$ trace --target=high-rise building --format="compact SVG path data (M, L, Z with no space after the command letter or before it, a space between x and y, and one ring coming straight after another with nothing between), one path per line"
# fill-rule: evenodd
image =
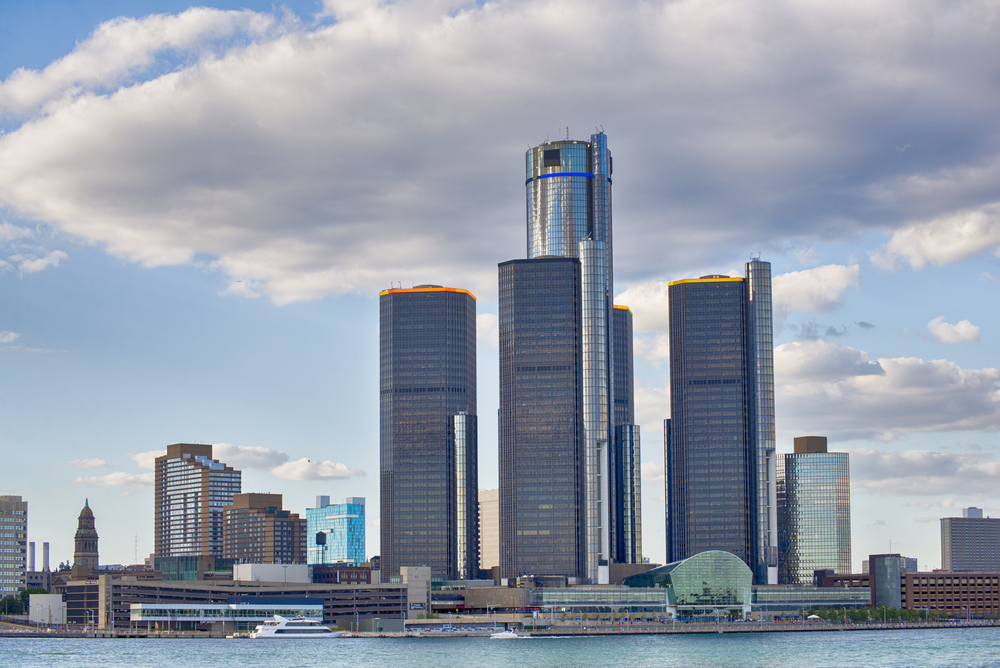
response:
M235 563L256 564L306 564L306 538L307 522L297 514L282 509L282 494L240 493L233 496L232 502L223 508L224 535L222 557Z
M901 576L904 571L901 567L903 560L899 554L881 554L879 555L870 555L869 562L871 568L870 575L871 598L873 606L877 608L882 607L899 609L902 605L902 581Z
M615 433L613 438L610 472L610 495L612 504L611 521L611 556L613 562L623 564L637 564L642 562L641 523L641 492L640 441L639 426L635 423L634 404L633 353L633 314L627 306L615 305L612 312L613 338L613 360L614 414Z
M941 518L941 539L942 569L949 571L964 572L1000 572L1000 519L983 517L982 509L971 507L963 510L963 517Z
M347 497L341 504L330 504L330 496L318 496L315 508L306 508L307 532L307 561L308 565L347 564L359 565L365 561L365 497Z
M499 489L480 490L478 496L479 500L480 544L480 570L487 573L500 565L499 498Z
M809 436L794 438L794 453L780 455L778 461L777 490L779 540L779 583L784 584L812 584L816 570L830 570L839 574L852 573L851 548L849 454L827 452L827 437Z
M754 572L758 584L777 584L777 521L770 263L754 259L746 264L746 278L713 275L669 283L671 418L665 429L667 512L667 559L672 563L706 550L723 550L739 556Z
M212 458L213 445L179 443L167 446L167 454L155 459L155 556L160 557L193 556L201 555L221 558L223 550L223 507L232 503L234 495L241 492L241 472Z
M98 544L99 538L96 528L94 515L89 506L88 498L78 518L78 526L74 539L74 556L73 567L82 569L83 574L89 571L97 571L99 566L99 549Z
M574 346L579 370L573 377L558 381L560 400L579 392L577 405L565 408L561 421L563 427L580 419L578 440L563 440L561 457L579 460L576 502L579 506L579 560L569 572L568 547L558 562L550 561L544 572L579 577L594 582L606 581L609 563L630 551L617 537L617 527L630 534L638 528L617 502L616 493L623 499L634 477L630 470L619 476L614 467L631 460L629 453L637 451L637 440L629 440L619 452L615 446L618 408L616 381L631 378L631 372L616 375L614 335L611 200L612 159L603 132L592 135L589 142L572 140L549 142L529 149L526 155L527 260L500 264L501 349L507 324L531 325L533 332L517 332L521 342L545 337L545 307L560 301L559 313L578 309ZM535 570L517 570L529 563L546 563L544 552L531 557L531 540L518 542L530 529L513 527L529 520L513 514L515 503L527 513L531 503L508 497L515 490L501 482L501 571L507 577L541 573ZM512 422L504 423L504 415L513 420L516 412L503 402L521 399L501 389L501 443L507 442L513 458L522 463L534 455L533 448L504 430L516 428ZM563 264L536 271L551 273L556 282L550 295L540 278L528 279L530 263L561 260ZM524 386L520 379L510 376L504 381L505 362L501 360L501 384L510 387ZM564 279L567 272L578 272L577 289L567 292ZM508 359L532 353L513 340ZM507 364L509 373L523 373L518 367L554 366L552 364ZM518 309L533 309L531 323ZM526 428L525 415L517 415L522 434ZM638 434L637 428L622 432L631 439ZM509 281L523 280L516 290ZM533 301L524 297L533 290ZM565 494L563 504L572 502Z
M0 552L0 598L15 595L26 588L26 565L27 519L28 504L19 496L0 496L0 541L2 545Z
M381 581L399 576L401 567L429 567L435 580L475 578L478 568L478 487L476 369L476 299L469 291L423 284L412 289L391 289L380 293L380 399Z
M919 571L918 558L911 558L903 556L898 557L900 573L914 573ZM862 560L862 574L866 575L870 575L869 564L869 559Z
M526 575L555 575L585 577L584 435L582 405L580 263L578 259L557 257L532 260L515 260L499 264L499 328L500 382L499 444L500 561L501 577L510 578Z

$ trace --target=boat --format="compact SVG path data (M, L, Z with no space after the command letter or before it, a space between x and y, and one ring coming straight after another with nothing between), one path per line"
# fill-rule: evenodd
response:
M289 619L275 614L273 619L257 626L254 632L250 633L249 637L254 639L273 638L336 638L342 636L344 632L332 630L318 621L301 617L296 617Z
M499 632L495 632L490 635L490 639L516 639L526 637L517 635L515 631L509 630Z

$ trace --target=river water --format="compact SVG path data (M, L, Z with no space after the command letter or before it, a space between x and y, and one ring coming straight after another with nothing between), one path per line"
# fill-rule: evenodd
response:
M685 634L681 635L538 638L495 640L485 638L349 638L320 640L116 639L0 638L0 666L7 668L33 667L60 668L214 668L231 666L242 668L304 668L342 666L365 668L389 666L441 668L575 667L580 666L758 668L781 666L808 668L871 666L876 667L1000 667L1000 628L832 632L795 632L747 634Z

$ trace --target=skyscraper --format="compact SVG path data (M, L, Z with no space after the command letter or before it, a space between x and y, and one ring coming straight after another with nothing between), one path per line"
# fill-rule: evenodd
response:
M849 454L827 452L827 437L808 436L794 438L794 453L778 455L777 494L779 538L779 582L783 584L812 584L815 570L830 570L840 574L852 573L851 547Z
M527 263L560 258L579 262L574 270L569 263L546 269L556 282L550 295L538 278L527 279L529 265L500 264L501 348L506 324L525 321L518 309L541 309L559 299L578 301L579 317L576 351L581 369L573 378L565 380L560 396L579 391L579 403L565 415L566 420L582 419L580 441L563 443L564 452L579 459L579 571L558 573L578 576L597 583L607 576L607 564L621 554L628 554L623 541L617 541L616 526L633 525L617 519L626 515L614 498L619 475L614 466L630 460L616 455L637 452L631 442L619 454L615 448L617 417L614 330L611 201L612 160L603 131L590 136L590 142L571 140L548 142L528 150L526 155ZM507 524L515 520L511 504L518 503L526 509L526 503L506 498L515 491L501 482L501 532L508 558L501 555L502 572L508 577L539 572L508 571L518 563L510 560L511 541L525 535ZM531 446L504 432L505 426L501 416L501 442L510 444L514 458L522 461L531 455ZM544 314L533 315L534 334L521 333L524 341L544 336ZM504 289L504 283L517 276L537 283L530 288ZM566 292L564 279L568 271L579 272L577 292ZM521 294L517 306L504 302L519 293L535 291L535 306ZM517 560L528 559L529 548L527 542L515 549ZM501 392L501 415L515 415L503 402L515 397ZM531 354L515 342L512 355ZM637 435L637 427L623 432L629 439ZM621 478L632 481L634 477L629 470ZM573 304L564 304L561 313ZM622 378L631 378L631 369ZM562 559L561 567L571 563ZM501 361L502 386L504 365Z
M433 579L465 579L475 577L478 569L478 484L476 375L476 299L469 291L423 284L412 289L391 289L380 293L380 472L381 494L381 580L399 576L401 567L431 567Z
M365 561L365 497L347 497L343 503L331 504L329 496L318 496L315 508L306 508L307 530L307 564L314 565L349 563L359 565Z
M0 598L15 595L26 588L27 503L19 496L0 496L0 538L3 542L4 549L0 552Z
M707 550L723 550L737 555L751 567L758 583L777 583L777 518L775 475L772 318L769 263L755 259L746 264L746 278L712 275L669 283L671 418L666 428L667 560L677 561Z
M155 556L160 557L193 556L200 555L221 558L223 554L223 507L232 503L233 496L241 492L241 472L212 458L213 445L179 443L167 446L167 454L155 459Z
M973 507L963 509L963 517L941 518L941 541L942 569L950 571L964 572L995 572L1000 571L1000 519L983 517L982 509Z
M617 563L631 564L642 563L641 525L640 448L639 426L635 424L634 406L633 355L633 314L627 306L615 305L612 314L613 333L614 407L615 436L613 441L611 463L611 497L612 505L611 522L612 560Z

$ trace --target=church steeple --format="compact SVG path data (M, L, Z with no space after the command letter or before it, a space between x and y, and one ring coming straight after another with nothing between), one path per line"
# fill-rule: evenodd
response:
M97 571L99 562L98 543L98 535L95 528L95 521L93 512L89 506L89 499L87 499L78 519L78 528L75 535L74 567L80 567L89 571Z

